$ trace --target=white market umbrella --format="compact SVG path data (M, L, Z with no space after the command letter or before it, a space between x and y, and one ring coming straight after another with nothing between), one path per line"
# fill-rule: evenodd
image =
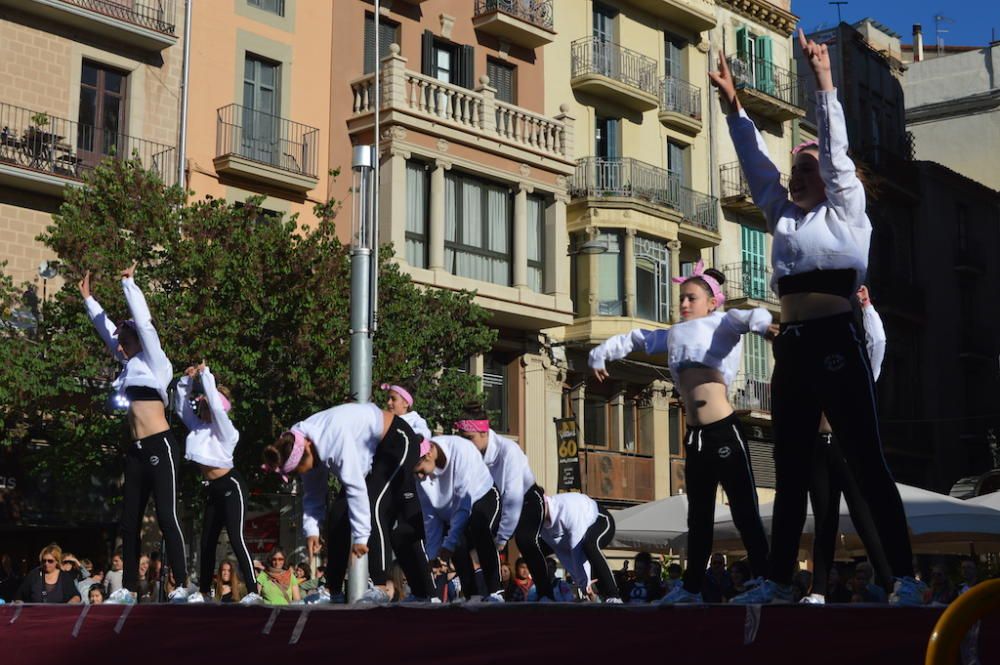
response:
M989 507L1000 511L1000 491L994 491L994 492L964 500L969 504Z
M686 540L688 501L687 495L678 495L612 512L616 525L616 534L610 547L626 549L666 553L683 549L682 541ZM717 504L715 514L716 523L730 519L728 506Z

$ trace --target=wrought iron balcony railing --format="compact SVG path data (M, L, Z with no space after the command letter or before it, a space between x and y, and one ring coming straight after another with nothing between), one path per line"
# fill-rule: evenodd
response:
M725 277L724 289L727 295L727 300L732 301L745 298L767 303L776 306L781 303L771 289L770 284L773 273L761 263L745 261L724 265L722 271Z
M743 372L739 372L731 385L730 392L730 400L734 409L765 413L771 413L771 384L769 378L761 378L748 375Z
M175 0L61 0L69 4L76 5L110 17L171 35L175 35Z
M535 26L549 30L554 30L553 0L475 0L475 16L477 17L494 12L499 12L522 20Z
M722 200L739 197L751 198L749 186L741 166L739 162L731 162L720 165L720 192ZM780 180L782 185L787 188L789 181L789 176L785 174L780 174Z
M647 56L623 47L618 44L595 37L586 37L574 41L571 46L571 74L573 78L589 74L600 74L653 95L659 95L659 86L656 61Z
M737 88L751 88L795 107L803 108L801 90L800 77L790 70L777 66L772 62L763 58L751 58L744 56L731 56L727 59Z
M231 104L217 110L217 145L216 156L234 155L246 159L275 167L281 170L313 178L318 178L318 129L267 113L236 104Z
M660 105L661 111L673 111L700 120L702 116L701 105L701 93L700 88L676 77L668 76L661 81L660 94Z

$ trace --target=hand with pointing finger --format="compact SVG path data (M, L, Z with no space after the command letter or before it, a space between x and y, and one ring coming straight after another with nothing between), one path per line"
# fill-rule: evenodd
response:
M799 33L799 44L815 76L818 89L824 91L834 91L831 69L831 64L827 46L811 40L807 40L801 27Z

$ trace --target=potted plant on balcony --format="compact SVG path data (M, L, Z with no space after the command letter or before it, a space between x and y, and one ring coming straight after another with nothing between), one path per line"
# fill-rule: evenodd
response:
M38 166L38 163L48 151L47 144L50 140L52 134L45 129L50 123L50 119L46 112L36 112L30 116L30 124L25 133L25 148L31 161L31 166Z

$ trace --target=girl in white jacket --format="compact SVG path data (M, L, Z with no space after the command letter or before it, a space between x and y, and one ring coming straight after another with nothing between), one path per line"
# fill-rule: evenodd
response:
M613 517L590 497L581 493L561 493L554 496L545 495L545 514L541 530L541 537L554 552L579 589L589 596L592 579L596 579L599 586L597 590L605 603L620 604L621 600L614 576L602 550L609 545L615 534L615 523Z
M458 436L440 435L421 443L419 460L412 470L418 479L417 490L423 515L428 560L453 561L461 582L462 592L467 600L475 599L477 587L470 551L476 549L482 571L487 593L481 599L487 602L503 602L500 575L500 559L494 543L500 516L500 496L481 454L466 440Z
M666 604L702 602L701 589L712 548L716 492L720 483L728 497L734 521L744 542L753 576L760 577L766 573L768 547L760 517L749 451L741 423L729 402L728 389L740 366L742 335L751 331L763 336L768 335L772 316L764 309L720 311L725 299L721 286L725 277L715 269L705 270L700 260L692 275L680 280L680 313L683 321L666 330L636 330L609 338L590 352L589 364L599 382L607 378L606 361L620 359L635 351L652 354L666 354L671 373L685 406L687 422L685 473L688 502L689 560L683 584L674 588L661 602Z

